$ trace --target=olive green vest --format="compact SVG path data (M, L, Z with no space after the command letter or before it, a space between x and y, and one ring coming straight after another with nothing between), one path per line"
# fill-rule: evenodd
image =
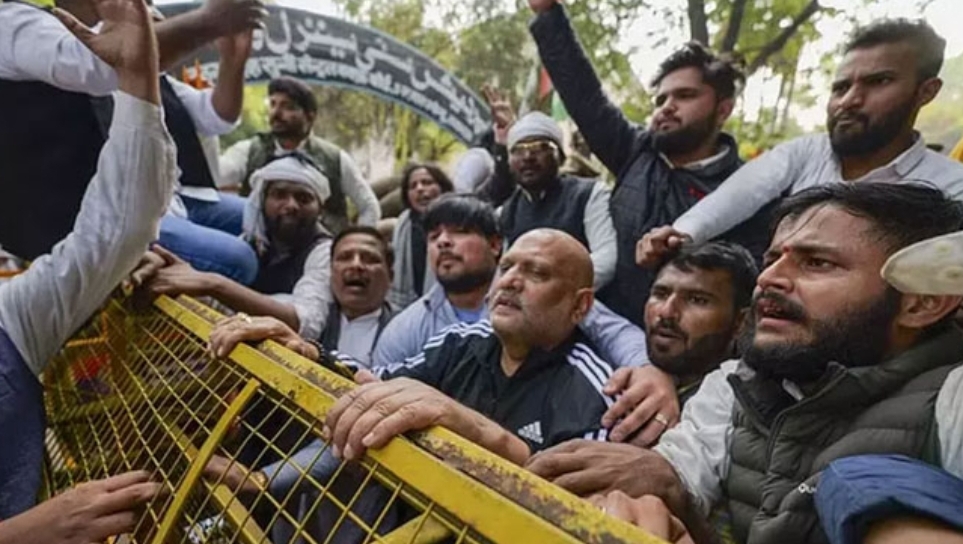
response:
M781 384L755 377L744 379L737 373L728 377L736 396L728 478L724 484L736 541L752 544L828 543L820 526L813 504L813 495L818 484L819 473L833 460L854 455L880 453L901 454L939 464L939 450L935 427L934 406L937 395L949 372L963 363L963 330L953 328L880 365L847 369L835 364L828 371L822 389L798 402L789 401Z
M333 144L311 134L307 140L304 151L318 164L330 184L330 196L324 205L321 221L330 233L335 236L349 224L347 201L342 187L341 164L341 149ZM251 192L250 176L258 169L266 165L275 153L276 143L274 136L268 133L262 133L254 136L248 158L245 178L240 191L240 196L246 196Z

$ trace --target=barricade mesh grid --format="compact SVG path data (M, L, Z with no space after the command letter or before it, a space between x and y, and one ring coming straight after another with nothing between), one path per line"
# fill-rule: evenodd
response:
M43 376L48 420L46 459L48 494L79 484L132 470L148 470L167 490L145 508L134 531L116 540L125 543L269 543L274 544L488 542L659 542L635 528L605 516L590 505L438 428L394 441L353 464L337 461L321 437L320 422L335 398L353 385L341 377L268 341L258 349L241 345L226 359L213 359L206 349L206 337L220 315L190 298L160 298L148 309L134 312L130 299L114 299L58 355Z

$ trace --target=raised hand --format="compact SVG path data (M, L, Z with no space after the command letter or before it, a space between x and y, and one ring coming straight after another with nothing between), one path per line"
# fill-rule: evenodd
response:
M497 89L489 85L485 85L482 89L483 94L490 109L493 120L496 142L504 146L507 142L507 135L509 130L516 121L516 114L509 99Z
M675 253L686 243L691 241L691 237L668 226L664 226L653 229L637 242L636 249L636 265L645 268L655 268Z
M242 64L246 62L250 55L252 49L253 37L253 30L246 30L235 34L222 37L216 40L216 44L222 61Z
M537 13L541 13L547 11L553 7L559 0L529 0L529 5L532 10Z
M139 98L156 104L160 103L158 83L159 74L158 61L158 47L149 10L144 0L90 0L102 24L100 31L96 33L69 13L59 8L55 8L53 14L88 48L116 71L120 90Z
M263 2L259 0L207 0L201 9L204 19L216 36L232 36L241 32L264 27L263 20L268 14Z

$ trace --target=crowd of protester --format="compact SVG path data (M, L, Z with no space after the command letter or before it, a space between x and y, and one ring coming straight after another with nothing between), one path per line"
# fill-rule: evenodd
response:
M195 10L167 19L143 0L61 0L51 12L18 1L0 4L0 245L30 265L0 289L0 435L18 438L0 441L0 544L97 542L132 529L138 509L162 490L144 471L86 483L38 504L45 429L41 375L52 356L123 280L149 295L196 296L231 315L210 333L211 356L226 357L238 343L273 340L313 361L332 356L347 364L359 386L339 399L322 423L324 441L291 445L291 458L262 455L268 444L250 439L235 462L216 455L203 473L242 494L262 490L288 497L302 470L323 481L339 467L407 432L439 425L670 542L820 543L963 542L963 332L955 321L963 299L963 164L933 152L914 128L918 112L938 95L945 42L924 21L883 20L853 31L836 68L827 109L827 131L787 141L744 165L735 138L723 131L745 81L737 65L694 42L665 58L652 84L656 107L647 126L634 124L609 100L559 0L532 0L531 38L584 144L616 180L610 189L586 161L567 161L565 131L539 111L517 117L503 94L485 88L494 123L485 144L468 150L449 175L435 163L411 163L400 176L401 216L384 224L378 198L347 151L312 134L318 105L310 86L290 77L269 84L269 130L217 153L212 139L237 127L253 30L268 16L260 0L208 0ZM221 54L217 84L197 90L163 73L188 53L211 42ZM354 516L373 521L387 497L375 487L353 503ZM276 416L249 412L243 416L262 429L286 427ZM333 541L353 542L360 537L342 526ZM312 532L333 530L312 510ZM287 529L278 523L270 535L285 542ZM404 521L394 511L381 527Z

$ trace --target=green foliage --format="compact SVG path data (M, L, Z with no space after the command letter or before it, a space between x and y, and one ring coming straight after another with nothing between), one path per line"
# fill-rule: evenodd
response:
M917 127L928 143L938 143L944 145L947 151L951 150L956 143L963 137L963 54L945 62L941 75L944 82L942 90L935 101L922 110L917 122Z
M642 123L653 109L645 85L633 72L628 58L634 52L620 49L617 40L641 17L656 17L665 22L662 31L646 37L653 45L666 42L673 33L690 29L689 13L703 13L695 23L704 25L710 43L717 47L731 46L731 52L781 86L776 104L765 104L759 112L747 112L751 122L741 118L732 120L732 130L750 146L763 147L801 131L789 116L790 105L813 105L815 93L808 82L810 74L797 72L800 55L805 45L819 38L818 23L826 19L855 20L856 11L843 12L812 4L812 0L688 0L666 7L669 3L640 0L569 0L565 5L577 34L608 92L631 119ZM526 26L531 18L527 0L391 0L336 0L350 20L377 28L423 51L475 89L489 82L504 90L519 104L537 64L537 54ZM357 92L329 87L317 89L321 110L315 127L319 134L349 148L377 139L394 148L394 159L400 164L414 157L423 160L445 161L462 147L453 137L433 124L397 106ZM241 130L230 136L232 141L264 128L264 97L250 90ZM932 117L933 132L950 137L954 132L951 110L960 111L959 102L938 102L923 114ZM739 26L733 43L726 43L727 30L733 25ZM827 54L822 71L828 70L835 59ZM957 69L963 81L963 62Z
M240 124L236 130L221 138L220 143L224 150L239 141L247 139L253 136L257 133L268 129L267 89L267 85L247 85L244 90L244 105Z

